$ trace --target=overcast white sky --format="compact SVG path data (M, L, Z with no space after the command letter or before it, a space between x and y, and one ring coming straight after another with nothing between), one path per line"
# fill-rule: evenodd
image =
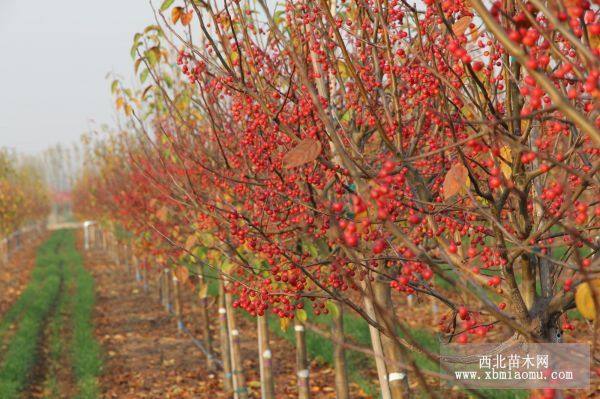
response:
M16 148L19 152L36 153L59 142L69 145L79 140L81 134L102 123L111 123L113 119L113 108L110 92L110 82L104 78L107 73L113 71L132 80L132 62L129 51L134 33L155 21L148 0L0 0L0 147ZM153 3L160 5L158 0Z

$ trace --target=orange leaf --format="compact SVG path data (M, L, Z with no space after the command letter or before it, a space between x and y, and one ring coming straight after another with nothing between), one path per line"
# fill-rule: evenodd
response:
M189 271L187 267L183 266L178 266L176 270L175 271L175 275L181 284L185 284L188 280L189 278Z
M453 24L452 29L454 33L456 36L460 36L464 34L470 23L471 23L472 17L468 16L463 16L457 21Z
M182 16L184 12L183 7L174 7L172 10L171 15L171 19L173 24L176 24L177 22Z
M600 48L600 35L596 34L590 34L589 36L589 40L590 46L592 49L596 49Z
M444 180L443 186L444 198L447 199L460 192L467 187L468 183L468 172L465 166L461 163L457 163L453 165L447 173Z
M160 208L156 213L157 218L163 223L167 221L168 213L168 208L164 206Z
M321 153L322 147L320 142L311 138L305 138L295 147L286 154L284 155L282 163L283 168L288 169L303 165L310 162L314 161L319 155Z
M193 17L193 11L189 11L181 16L181 21L184 26L188 26L191 21Z

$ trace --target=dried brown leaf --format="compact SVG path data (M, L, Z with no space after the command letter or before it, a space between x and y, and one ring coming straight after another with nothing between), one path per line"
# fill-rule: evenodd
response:
M465 166L461 163L457 163L453 165L447 173L444 180L443 186L444 198L447 199L457 194L467 187L468 181L468 172Z
M304 139L295 147L286 154L283 158L282 164L284 169L288 169L303 165L313 161L318 157L322 149L322 144L317 140L309 137Z
M464 16L459 19L452 25L452 29L455 35L458 36L464 35L466 30L469 26L472 20L472 16Z

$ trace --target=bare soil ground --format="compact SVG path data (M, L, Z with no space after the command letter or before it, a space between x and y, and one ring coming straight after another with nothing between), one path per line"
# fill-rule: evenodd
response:
M6 264L0 263L0 318L7 311L21 294L29 281L31 272L35 265L36 253L38 247L48 236L43 236L32 240L23 244L20 249L15 252Z
M223 390L220 373L210 373L205 368L205 357L186 335L177 331L176 323L159 303L156 289L151 285L147 293L143 287L125 267L112 264L103 259L90 255L85 259L96 280L97 294L97 312L96 317L97 335L105 350L106 355L104 372L101 382L104 398L132 399L137 398L205 398L217 399L230 397ZM271 343L274 354L276 398L297 398L295 371L295 353L293 345L272 333ZM244 362L244 370L251 398L260 398L256 327L250 319L239 315L237 319L242 336L241 343ZM335 398L333 387L334 375L330 366L313 363L311 367L311 391L314 398ZM190 306L189 295L183 295L188 297L184 305L185 322L197 337L201 339L201 333L193 321L197 318ZM216 327L217 307L212 301L209 310L214 320L213 341L218 344ZM351 385L351 398L367 398L356 385Z
M4 263L0 263L0 320L20 296L27 285L30 279L31 272L35 266L36 253L39 246L48 236L47 235L35 238L23 244L20 249L13 253L8 262ZM0 362L8 345L17 328L20 318L19 314L15 319L11 321L7 328L0 332Z

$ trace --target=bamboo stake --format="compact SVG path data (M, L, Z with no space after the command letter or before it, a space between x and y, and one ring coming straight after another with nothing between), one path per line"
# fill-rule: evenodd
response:
M181 290L180 283L177 277L173 273L172 283L173 291L173 295L174 309L177 325L178 330L180 333L183 329L182 309L182 305Z
M216 365L213 356L213 343L210 328L210 319L208 309L208 296L207 292L205 292L199 296L199 302L200 322L202 327L203 339L206 350L208 352L207 359L207 369L211 371L216 370ZM201 274L200 279L200 285L201 287L207 284L206 279Z
M233 376L234 398L237 399L248 399L248 392L245 383L245 377L243 371L243 366L242 362L239 338L239 331L237 328L234 311L232 303L232 295L225 290L225 301L227 316L227 323L229 331L232 372Z
M224 390L227 392L233 392L233 383L231 365L231 355L229 337L229 332L227 322L227 312L225 302L224 284L222 280L219 280L219 307L218 311L219 315L219 323L221 354L224 376L223 380Z
M160 272L158 276L157 286L158 290L159 303L164 305L164 293L163 286L164 272Z
M169 269L165 267L164 271L165 277L164 275L163 290L163 304L167 312L171 312L171 295L170 282L171 278L170 276L171 274Z
M298 394L298 399L310 399L309 380L309 367L308 363L305 330L304 325L296 317L294 326L296 343L296 368L297 372Z
M268 325L268 319L266 315L257 317L258 342L259 352L259 357L260 375L262 399L275 399L274 389L274 385L272 369L272 353L270 349Z

